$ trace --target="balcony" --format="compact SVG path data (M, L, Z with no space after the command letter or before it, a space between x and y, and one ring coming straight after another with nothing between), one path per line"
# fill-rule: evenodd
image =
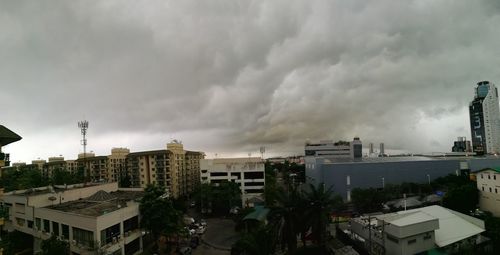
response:
M0 167L5 166L10 166L10 155L5 153L1 153L0 151L0 162L4 162L4 164L2 164L0 163Z

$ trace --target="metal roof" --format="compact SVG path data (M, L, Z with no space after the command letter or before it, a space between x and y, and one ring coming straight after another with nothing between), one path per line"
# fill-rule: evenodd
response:
M4 146L11 143L18 141L22 139L23 138L12 131L2 125L0 125L0 146Z
M446 208L435 205L421 208L397 212L399 214L404 214L410 212L419 212L424 213L432 217L438 218L439 222L439 229L435 229L435 242L438 247L443 247L456 242L479 234L485 231L484 223L483 221L467 215Z

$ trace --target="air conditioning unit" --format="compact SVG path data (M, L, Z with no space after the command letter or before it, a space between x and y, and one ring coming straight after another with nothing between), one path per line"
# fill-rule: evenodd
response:
M117 238L115 237L112 238L112 242L113 244L117 243Z
M125 232L124 235L126 237L130 236L129 235L129 232Z

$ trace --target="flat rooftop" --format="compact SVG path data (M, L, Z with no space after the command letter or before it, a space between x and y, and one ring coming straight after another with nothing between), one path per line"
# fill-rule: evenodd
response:
M117 191L109 193L105 192L101 190L95 194L87 198L82 199L49 206L44 208L54 210L88 216L96 217L118 210L127 206L127 201L137 200L143 197L144 193L143 191Z

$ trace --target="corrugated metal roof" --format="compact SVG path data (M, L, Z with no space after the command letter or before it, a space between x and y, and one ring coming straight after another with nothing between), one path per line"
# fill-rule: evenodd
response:
M461 213L439 206L435 205L411 210L398 212L398 213L421 212L439 219L439 229L435 230L435 242L438 247L443 247L456 242L476 235L485 231L484 223L483 221Z

